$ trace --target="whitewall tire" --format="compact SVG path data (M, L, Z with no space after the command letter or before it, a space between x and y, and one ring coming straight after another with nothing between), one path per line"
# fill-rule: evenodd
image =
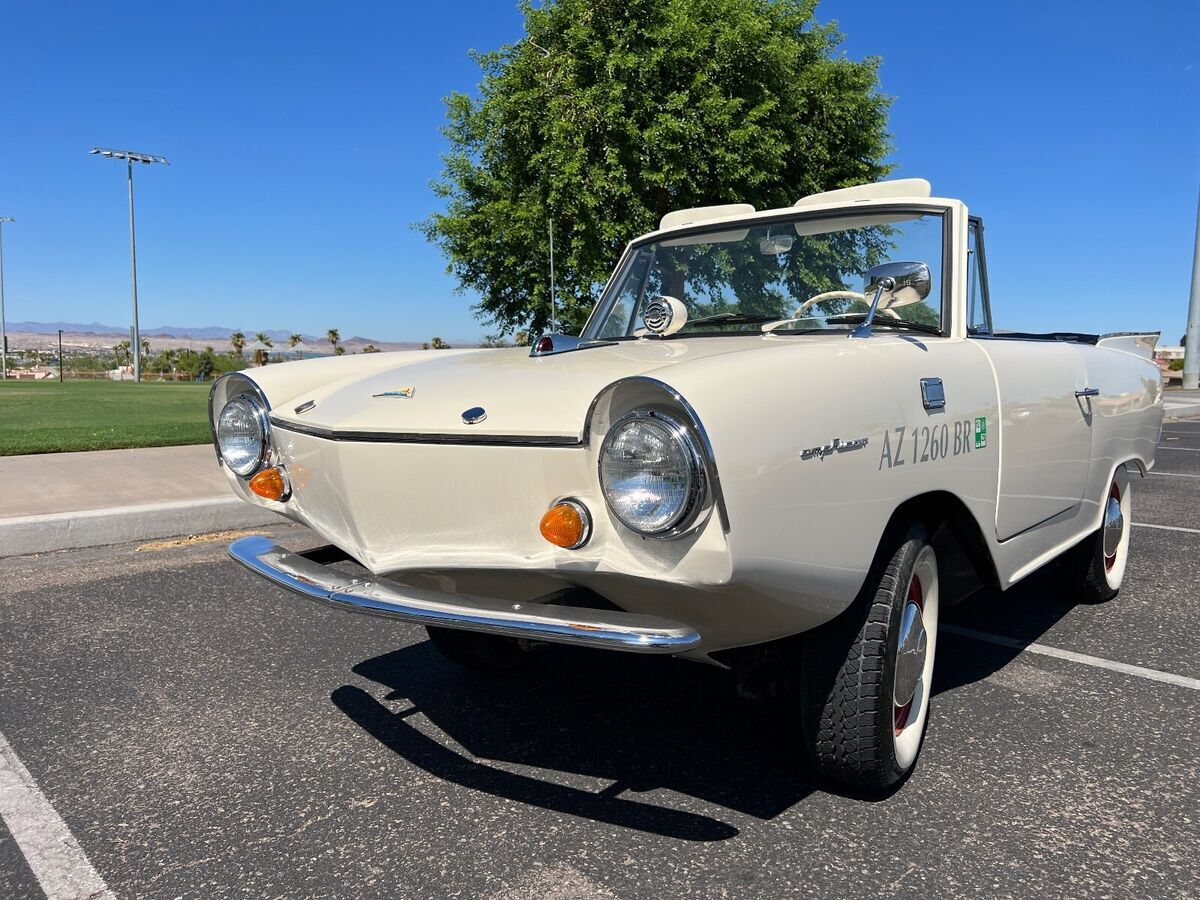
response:
M849 785L877 790L887 789L904 779L916 765L928 723L939 612L939 585L937 559L925 527L914 523L906 529L889 531L855 604L839 617L806 635L803 650L801 681L801 719L807 751L816 769L824 776Z
M1132 488L1127 472L1122 468L1117 471L1109 487L1104 501L1100 528L1064 556L1068 581L1067 587L1083 602L1093 603L1106 601L1116 596L1122 585L1128 561L1132 515Z

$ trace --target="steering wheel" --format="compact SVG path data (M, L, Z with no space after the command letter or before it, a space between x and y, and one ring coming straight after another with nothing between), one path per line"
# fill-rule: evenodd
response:
M832 299L844 299L859 300L866 303L868 298L862 293L845 290L835 290L817 294L803 302L794 315L793 320L801 318L806 310L817 303ZM893 310L885 307L878 311L894 319L900 319L899 314ZM829 317L830 322L837 317Z
M817 294L804 301L797 309L794 314L794 318L801 318L808 309L819 302L835 299L844 299L866 301L866 297L863 293L846 290L833 290Z

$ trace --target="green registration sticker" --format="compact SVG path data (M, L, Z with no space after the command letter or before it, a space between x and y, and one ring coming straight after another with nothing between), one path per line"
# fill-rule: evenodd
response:
M975 447L977 449L987 448L987 428L986 417L977 417L975 421L974 433Z

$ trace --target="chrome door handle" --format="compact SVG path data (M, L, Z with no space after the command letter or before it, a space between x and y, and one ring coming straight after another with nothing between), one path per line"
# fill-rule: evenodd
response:
M1078 398L1083 398L1098 397L1100 394L1100 389L1089 387L1075 392L1075 396Z

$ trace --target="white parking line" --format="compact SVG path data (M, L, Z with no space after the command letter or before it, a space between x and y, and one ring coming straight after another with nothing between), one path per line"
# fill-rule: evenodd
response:
M1165 472L1155 470L1150 474L1158 476L1185 477L1186 478L1200 478L1200 474L1166 472Z
M115 900L115 895L92 866L67 826L54 810L4 737L0 733L0 815L15 840L42 889L50 900Z
M1158 450L1166 450L1186 452L1200 452L1200 448L1175 447L1169 446L1160 446Z
M1142 527L1165 530L1196 534L1200 534L1200 529L1185 527L1155 524L1140 522L1133 522L1134 527Z
M1200 680L1183 676L1119 662L1035 643L1027 643L1014 639L949 624L940 624L941 631L976 640L1095 667L1194 690L1200 691Z

